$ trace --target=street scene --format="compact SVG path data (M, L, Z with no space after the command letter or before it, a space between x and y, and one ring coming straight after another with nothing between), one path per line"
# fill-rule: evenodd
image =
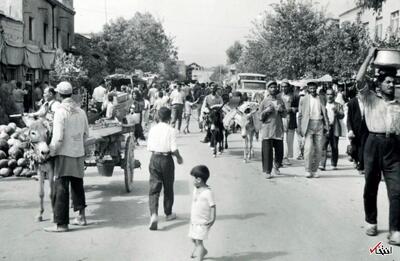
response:
M295 0L214 1L74 0L1 0L0 5L0 222L0 260L139 260L162 261L207 260L226 261L301 260L400 260L400 2L396 0L324 0L319 2Z

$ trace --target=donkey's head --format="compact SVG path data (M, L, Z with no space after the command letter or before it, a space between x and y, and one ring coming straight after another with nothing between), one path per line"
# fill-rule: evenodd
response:
M41 120L36 120L30 121L28 125L27 123L28 129L27 138L31 145L32 145L37 157L38 157L39 162L43 162L44 161L49 157L50 151L49 147L51 128L48 121L40 119Z
M237 110L238 114L241 115L241 119L239 123L239 124L241 127L241 136L244 138L246 138L247 134L253 130L255 129L254 123L254 119L253 118L255 114L256 110L254 111L251 110L251 108L247 108L244 112Z

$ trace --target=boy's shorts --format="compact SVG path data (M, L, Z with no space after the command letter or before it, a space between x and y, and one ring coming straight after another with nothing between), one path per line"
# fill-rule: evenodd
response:
M190 224L189 232L188 236L193 239L198 240L204 240L208 238L209 226L205 225L197 224Z

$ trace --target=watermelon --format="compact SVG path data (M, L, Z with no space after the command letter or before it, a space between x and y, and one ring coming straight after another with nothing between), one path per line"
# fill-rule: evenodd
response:
M6 159L7 157L7 155L4 151L0 150L0 161L2 159Z
M3 139L0 139L0 150L4 151L4 152L8 151L9 147L8 142L7 144L7 140Z
M22 143L20 140L16 139L10 138L7 142L9 146L10 147L15 146L20 147Z
M0 159L0 169L3 168L7 168L8 166L8 161L10 160L6 159L2 159L1 161Z
M18 177L19 176L20 176L23 170L23 167L17 167L13 170L13 174Z
M0 139L7 140L9 139L9 135L4 131L3 130L0 134Z
M13 172L8 168L1 168L0 171L0 176L7 177L11 176Z
M19 147L15 146L11 147L8 151L8 154L10 158L17 159L24 157L23 156L23 152Z
M12 122L10 122L7 126L11 128L15 131L16 131L17 127L16 123Z
M8 162L8 168L13 169L17 167L17 160L13 159L10 159Z
M13 127L7 126L3 129L5 130L3 131L9 135L13 134L15 131L15 129L11 128Z
M17 165L21 167L27 167L29 163L29 162L28 160L24 158L20 158L19 160L18 158Z
M20 176L26 177L30 171L30 169L28 168L23 168L21 174L20 172Z

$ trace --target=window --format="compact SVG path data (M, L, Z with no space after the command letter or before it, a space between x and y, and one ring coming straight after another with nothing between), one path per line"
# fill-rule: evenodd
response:
M48 28L48 24L44 23L43 26L43 42L45 46L47 43L47 38Z
M382 20L384 19L380 18L378 18L376 19L375 30L375 38L379 40L382 40L383 38L383 29Z
M33 38L33 18L31 17L29 17L28 25L29 27L29 40L31 40L32 42Z
M394 34L396 34L398 30L399 26L399 11L398 11L391 13L391 18L390 22L391 32Z

